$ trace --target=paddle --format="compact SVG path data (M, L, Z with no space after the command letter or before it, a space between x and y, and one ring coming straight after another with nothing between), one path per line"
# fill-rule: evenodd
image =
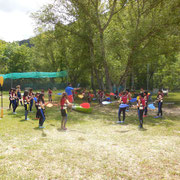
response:
M155 108L154 104L150 104L149 103L148 108L152 109L156 109Z
M81 104L80 105L80 106L87 109L90 108L90 104L88 103L83 103Z
M121 104L120 103L119 108L125 108L130 106L126 104L125 104Z
M37 102L37 98L35 97L33 98L35 102Z
M103 105L107 105L113 103L117 103L119 101L112 101L114 102L108 101L103 101L102 103Z
M82 95L78 95L78 96L81 100L84 96Z
M111 97L112 96L116 95L114 93L110 93Z
M132 103L137 101L137 98L133 98L129 101Z
M45 106L49 107L53 107L53 105L54 104L50 103Z

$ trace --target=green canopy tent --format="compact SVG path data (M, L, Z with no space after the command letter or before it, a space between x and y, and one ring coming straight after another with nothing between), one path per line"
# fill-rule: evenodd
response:
M67 71L63 71L59 72L30 72L16 73L4 74L0 74L0 76L3 76L4 80L7 79L13 79L28 78L52 78L63 77L67 77L68 74Z
M3 77L5 81L6 82L9 78L11 81L11 88L12 86L12 80L23 79L31 79L46 78L59 78L68 77L68 75L67 71L63 71L59 72L29 72L17 73L1 74L0 75L0 76L4 76ZM36 83L31 80L31 84L29 86L31 86L35 84ZM40 81L37 82L40 83ZM10 84L9 82L8 84ZM25 85L27 86L29 85Z

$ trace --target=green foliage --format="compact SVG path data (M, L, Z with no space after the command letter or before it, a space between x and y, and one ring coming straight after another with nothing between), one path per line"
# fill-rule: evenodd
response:
M0 41L0 61L3 68L1 73L12 72L18 72L31 70L40 71L55 71L68 70L69 76L69 80L74 84L80 83L85 86L90 86L94 89L99 88L111 90L114 84L117 86L122 85L134 89L147 86L147 82L149 82L149 89L155 88L166 87L172 89L179 89L179 63L180 59L179 52L179 44L180 40L179 35L179 0L155 0L147 1L141 0L133 1L123 0L119 1L115 0L96 0L92 1L88 0L79 1L75 0L57 0L52 4L45 6L32 15L37 24L36 29L38 35L30 41L34 45L31 49L24 46L18 47L16 43L11 44Z

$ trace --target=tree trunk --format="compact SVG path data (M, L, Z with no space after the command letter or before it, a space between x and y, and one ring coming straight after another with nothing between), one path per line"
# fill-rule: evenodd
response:
M105 76L107 84L107 87L110 92L112 92L112 84L110 79L109 72L108 64L107 64L105 51L104 42L103 31L100 31L100 39L101 53L102 58L103 62L103 64L105 72Z

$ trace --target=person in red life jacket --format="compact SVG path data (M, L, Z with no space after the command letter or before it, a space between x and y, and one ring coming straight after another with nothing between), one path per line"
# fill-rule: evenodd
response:
M29 120L29 118L27 118L28 113L29 109L29 105L30 101L28 94L30 93L26 90L24 92L23 98L23 102L25 109L25 120Z
M82 88L73 88L71 83L68 83L68 85L65 89L66 94L67 92L68 100L71 104L72 103L74 102L72 91L74 90L75 91L80 89Z
M140 92L139 97L137 104L138 110L139 121L140 123L139 128L143 128L143 114L145 106L146 106L145 101L143 97L144 96L142 92L141 94Z
M99 104L102 105L102 101L103 101L105 94L104 96L104 91L103 90L99 90L98 92L98 96Z
M18 114L15 112L18 104L17 105L17 100L18 98L16 93L16 89L14 87L13 89L13 93L12 91L11 97L13 108L13 114Z
M144 97L145 103L146 105L144 109L144 113L143 117L146 117L147 116L148 108L147 110L148 106L148 102L149 96L147 91L144 92Z
M30 87L29 92L30 106L30 112L34 112L32 110L33 104L33 100L34 96L33 89L31 88Z
M131 102L130 101L132 98L131 91L130 93L129 89L126 89L126 94L128 101L128 105L131 106ZM127 107L126 111L129 112L129 107Z
M158 102L158 112L156 117L154 118L157 118L162 117L163 113L162 111L163 99L163 94L162 90L159 90L158 93L156 102Z
M63 92L62 97L60 101L61 113L62 117L61 124L61 129L66 130L67 130L66 126L67 120L67 108L73 105L68 101L68 97L66 93L64 93Z
M88 103L91 103L92 97L91 91L90 91L87 93Z
M123 123L124 123L125 119L125 117L126 107L123 108L119 107L118 115L119 121L117 121L118 124ZM128 100L126 92L124 92L122 93L122 97L120 97L119 101L120 105L123 104L128 104L129 101ZM121 112L123 112L123 121L121 121Z
M13 89L11 88L9 91L9 102L10 100L9 107L9 111L11 108L12 102L13 98L12 100Z
M38 100L40 94L41 93L37 92L34 99L35 103L36 111L37 109L36 114L36 118L34 119L39 119L39 110L38 109L39 105Z
M48 90L48 96L49 102L52 102L52 89L50 87Z

